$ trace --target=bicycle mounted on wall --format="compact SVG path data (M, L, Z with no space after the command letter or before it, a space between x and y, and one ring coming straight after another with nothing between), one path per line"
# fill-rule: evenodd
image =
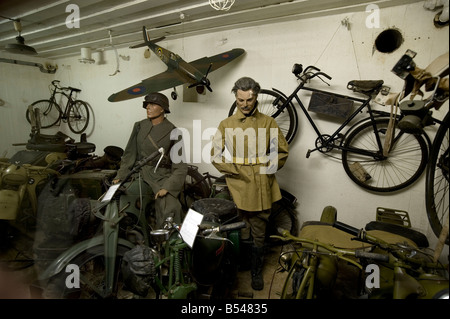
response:
M294 64L292 72L300 82L294 91L288 96L277 89L269 90L262 90L258 96L259 106L259 111L275 118L288 143L292 142L298 129L298 116L292 100L295 100L298 104L317 135L314 148L308 150L306 155L308 159L312 152L317 151L325 154L338 149L342 152L342 163L347 174L356 184L368 190L378 192L390 192L402 189L410 185L419 178L426 166L428 158L428 145L425 136L408 134L396 128L391 132L389 127L390 113L373 109L370 103L373 96L379 93L383 88L383 80L365 81L350 81L346 87L353 91L367 96L361 98L334 93L305 86L312 78L318 78L325 82L323 78L331 80L330 76L314 66L308 66L304 70L302 64ZM345 120L333 133L325 134L321 132L305 106L299 96L299 91L308 91L320 96L317 98L336 100L340 103L345 102L360 104L353 112L349 108L339 113ZM352 124L344 134L345 128L365 109L368 116ZM229 112L229 116L235 113L236 105L234 102ZM405 162L408 167L405 170Z
M40 118L41 128L48 128L58 124L62 121L67 121L69 128L73 133L80 134L85 131L89 123L89 119L90 117L88 104L85 101L74 99L74 93L78 93L82 90L71 87L60 87L59 85L60 81L55 80L50 83L53 85L51 96L48 100L40 100L31 104L33 110L37 108L40 109ZM67 101L64 110L58 103L56 97L57 94L67 97ZM26 117L29 123L31 123L31 117L29 113L29 108L27 108ZM71 91L68 95L63 91Z

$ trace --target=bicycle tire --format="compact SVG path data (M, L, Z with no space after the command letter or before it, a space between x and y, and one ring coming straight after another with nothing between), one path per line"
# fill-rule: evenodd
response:
M376 192L393 192L405 188L415 182L425 170L428 159L428 146L426 141L422 135L417 135L406 133L395 127L391 149L388 156L378 159L366 155L362 155L343 149L342 154L342 163L347 174L355 183L365 189ZM363 122L362 124L354 128L343 142L344 147L351 147L373 152L382 155L382 151L379 150L373 128L372 122ZM389 121L388 119L375 119L376 130L381 140L381 146L383 144ZM356 162L360 165L369 178L365 181L354 167Z
M76 134L80 134L85 131L89 123L89 109L87 103L83 101L79 100L75 100L68 106L67 113L67 120L69 128L72 132Z
M79 267L80 275L84 278L80 283L80 289L72 288L70 289L66 287L66 279L69 274L63 271L51 278L45 288L44 293L46 298L57 299L102 299L91 287L96 287L98 291L102 291L104 283L104 269L105 261L103 245L97 245L79 254L72 259L68 264L74 264ZM129 298L130 292L125 289L121 273L121 263L124 255L130 248L119 244L118 243L114 280L113 295L107 297L116 299Z
M287 112L279 112L279 107L285 103L286 99L284 96L279 93L272 90L262 89L258 95L258 110L262 113L269 116L274 117L278 125L288 144L292 142L297 132L298 128L298 117L297 112L292 102L286 105ZM234 114L236 110L236 102L234 102L229 110L228 117ZM280 113L277 115L275 114Z
M51 100L39 100L32 103L31 105L33 109L39 109L40 121L40 128L48 128L53 126L58 123L61 118L62 113L61 108L58 103ZM27 107L26 113L26 117L27 121L31 124L31 118L29 113L29 109Z
M434 233L439 239L444 223L449 217L449 164L450 160L449 149L449 124L450 118L448 112L441 125L436 133L430 155L430 159L426 172L426 209L429 222ZM444 243L449 244L449 239L448 235Z

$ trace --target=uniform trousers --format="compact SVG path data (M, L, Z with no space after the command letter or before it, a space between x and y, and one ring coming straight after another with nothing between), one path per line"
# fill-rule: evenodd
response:
M246 227L241 230L241 238L246 241L252 237L254 247L263 247L265 242L265 238L267 223L270 215L271 209L260 211L245 211L238 209L239 213L243 221L246 223Z

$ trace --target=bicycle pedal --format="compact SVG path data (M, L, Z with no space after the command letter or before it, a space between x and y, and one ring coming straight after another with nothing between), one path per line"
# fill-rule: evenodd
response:
M309 149L308 150L306 156L306 158L309 158L312 151Z

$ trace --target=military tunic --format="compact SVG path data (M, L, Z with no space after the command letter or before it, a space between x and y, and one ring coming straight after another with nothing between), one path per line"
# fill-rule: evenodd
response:
M149 185L155 194L161 189L165 189L169 192L166 196L157 198L155 205L158 226L169 216L174 217L176 223L181 223L182 208L180 203L178 197L183 187L186 177L188 168L186 162L182 161L178 163L172 162L169 155L163 159L155 173L154 170L158 158L141 168L141 173L144 181ZM149 134L158 147L163 147L166 154L170 154L169 153L171 146L177 142L170 139L171 131L177 128L167 119L157 125L153 125L149 119L145 119L135 123L133 129L121 160L121 165L116 176L117 179L123 179L131 170L136 162L139 161L157 151L157 149L148 137ZM178 133L176 136L181 137Z
M246 116L238 109L236 113L221 122L212 142L211 157L212 163L226 178L227 186L238 209L248 211L261 211L271 209L272 203L281 199L281 192L274 173L283 167L288 157L288 144L274 119L261 113L256 109L252 115ZM268 172L264 171L275 162L275 167ZM226 149L230 156L226 157ZM271 158L272 162L267 160Z

